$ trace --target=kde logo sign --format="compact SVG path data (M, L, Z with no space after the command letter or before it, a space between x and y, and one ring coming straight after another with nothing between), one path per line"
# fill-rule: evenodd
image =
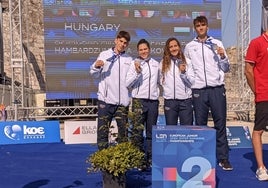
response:
M26 139L42 138L46 138L45 137L44 127L27 127L27 125L23 125L23 127L20 127L22 126L16 124L11 126L8 125L4 127L4 132L7 137L13 140L20 140L21 138Z
M60 142L60 129L59 122L57 121L28 121L22 122L24 121L19 121L17 122L1 122L0 125L0 144L11 144L32 143L36 143L55 142Z

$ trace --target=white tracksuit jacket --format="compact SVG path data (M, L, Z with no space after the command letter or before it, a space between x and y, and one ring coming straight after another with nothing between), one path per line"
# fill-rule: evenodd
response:
M130 96L128 88L126 86L126 75L129 69L132 59L129 55L123 53L120 55L115 57L115 54L112 48L107 50L100 53L97 59L104 61L104 66L100 68L95 68L96 61L93 63L90 69L90 74L94 76L95 78L99 78L98 96L98 100L104 101L109 104L128 106L130 102ZM114 57L114 61L111 60L111 57Z
M221 59L214 48L215 45L224 48L222 42L209 36L205 42L201 42L196 38L187 44L184 51L185 56L190 59L191 66L194 73L194 82L191 89L199 89L209 87L213 87L217 86L224 85L224 73L228 72L230 66L228 58L226 54L224 59Z
M169 70L165 73L163 75L162 70L162 60L160 64L161 73L160 84L162 85L163 89L163 97L166 99L177 99L181 100L188 99L192 97L191 85L192 85L194 80L193 79L193 71L189 71L190 66L188 66L189 61L186 57L187 66L186 67L186 71L183 75L179 70L178 66L179 62L178 61L174 62L175 61L171 59L171 66Z
M158 100L159 94L159 80L160 76L159 67L159 62L158 62L152 58L150 58L149 61L142 60L138 60L142 63L140 64L142 70L141 73L137 73L135 69L135 65L134 64L135 60L132 62L129 70L127 74L127 76L126 83L128 88L131 89L132 97L134 98L147 99L154 100Z

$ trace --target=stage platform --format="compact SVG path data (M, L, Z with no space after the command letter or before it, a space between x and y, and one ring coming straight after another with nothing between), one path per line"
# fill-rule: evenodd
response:
M97 149L95 145L83 144L67 145L63 142L59 143L31 144L5 145L0 145L0 187L7 188L69 188L73 187L86 188L101 188L101 173L88 174L87 171L88 164L86 162L86 158ZM268 188L268 182L260 182L255 177L255 173L256 165L252 148L236 148L230 150L230 160L234 168L234 171L223 171L217 164L216 173L217 188L250 188L254 187L263 188ZM151 188L151 171L142 172L134 170L127 173L127 180L128 188ZM264 151L265 161L268 166L268 145L264 144Z

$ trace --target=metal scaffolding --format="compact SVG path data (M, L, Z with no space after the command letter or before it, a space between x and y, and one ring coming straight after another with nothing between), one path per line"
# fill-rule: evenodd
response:
M14 107L15 108L16 106L23 107L25 106L24 101L24 66L23 53L22 32L22 19L21 0L9 0L9 4L10 28L10 47L11 55L10 53L11 75L11 85L12 91L11 96Z
M239 97L236 101L228 104L228 111L236 111L241 112L252 113L254 109L254 98L252 92L248 86L247 81L244 74L245 56L249 42L250 42L250 0L237 0L236 3L236 9L237 17L236 15L237 23L237 45L236 49L237 53L236 62L236 72L235 79L232 80L239 83L235 84L238 86L235 90Z

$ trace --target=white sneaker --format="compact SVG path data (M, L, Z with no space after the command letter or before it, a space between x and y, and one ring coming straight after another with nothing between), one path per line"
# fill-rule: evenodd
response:
M268 172L266 168L260 168L258 169L257 169L256 173L256 177L257 177L259 181L268 181Z

